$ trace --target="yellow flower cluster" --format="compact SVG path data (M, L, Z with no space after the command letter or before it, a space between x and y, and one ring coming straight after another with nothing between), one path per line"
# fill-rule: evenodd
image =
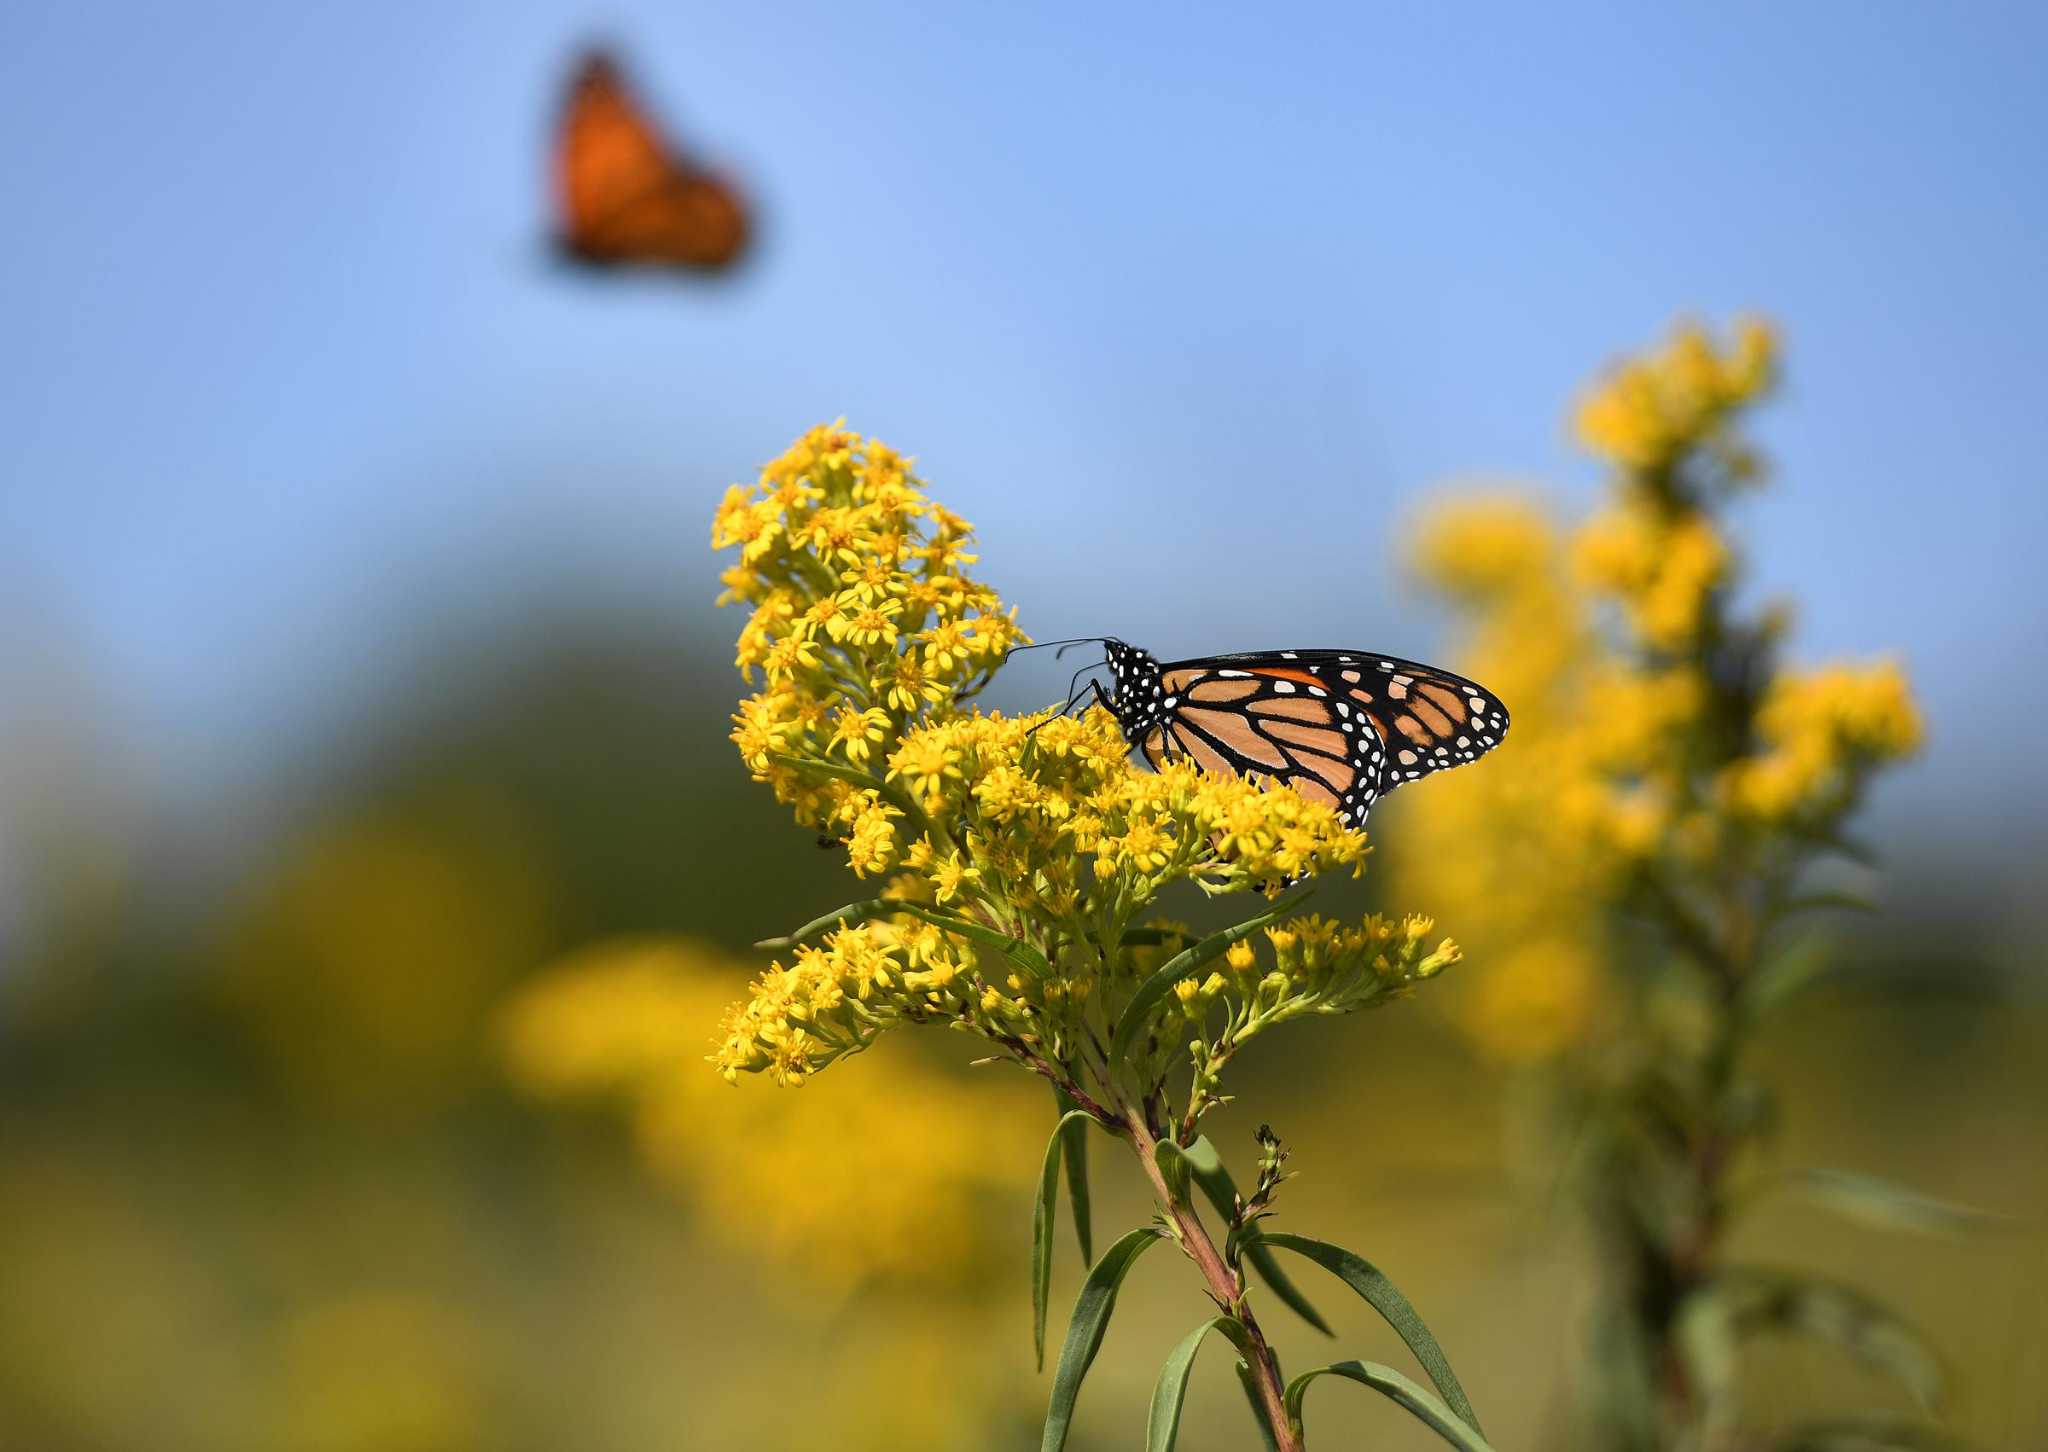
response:
M1362 865L1368 845L1327 806L1250 781L1209 775L1182 761L1156 773L1134 770L1115 718L1098 708L1079 718L960 716L913 731L888 757L888 781L903 793L906 809L879 828L881 854L901 867L879 912L903 905L889 920L847 924L760 975L748 1001L732 1009L715 1063L722 1073L765 1072L792 1086L841 1054L864 1047L884 1028L907 1019L959 1021L998 1039L1034 1043L1062 1039L1108 970L1101 949L1172 881L1192 881L1209 893L1275 888L1290 879ZM957 931L964 923L1030 943L1046 967L1037 974ZM869 804L866 821L892 809Z
M1410 915L1398 921L1374 913L1355 928L1315 915L1290 918L1265 930L1274 964L1249 991L1248 1028L1239 1038L1302 1013L1342 1013L1386 994L1404 993L1462 959L1462 951L1448 937L1430 944L1435 924L1428 916ZM1256 953L1231 955L1229 967L1250 977L1257 965Z
M1696 643L1711 592L1727 581L1731 565L1729 551L1710 518L1697 510L1667 511L1647 501L1631 500L1592 519L1578 533L1574 559L1584 583L1595 592L1611 596L1621 604L1633 629L1650 648L1675 655Z
M1697 326L1683 325L1668 344L1614 370L1579 407L1579 437L1616 468L1609 502L1576 528L1560 527L1545 508L1517 495L1483 495L1444 503L1423 522L1413 546L1422 574L1465 608L1465 668L1515 704L1516 726L1492 772L1457 773L1433 789L1425 811L1394 803L1402 884L1453 911L1489 962L1489 972L1449 1000L1482 1048L1506 1060L1547 1057L1591 1028L1609 942L1601 914L1557 912L1558 902L1623 899L1648 882L1699 868L1744 833L1846 810L1870 770L1913 749L1921 729L1904 676L1894 667L1773 675L1747 729L1748 694L1715 687L1772 660L1779 622L1730 620L1725 598L1738 561L1716 511L1753 456L1735 430L1743 408L1767 388L1776 368L1773 333L1752 322L1722 351Z
M1595 914L1559 911L1558 904L1606 895L1623 866L1608 846L1623 834L1620 806L1591 766L1595 752L1615 749L1595 736L1619 728L1583 711L1585 696L1605 664L1592 623L1592 605L1567 567L1568 539L1543 506L1515 493L1493 492L1445 501L1421 524L1412 547L1423 577L1450 590L1469 612L1461 666L1513 704L1516 725L1486 770L1447 773L1431 783L1427 800L1400 793L1380 811L1400 845L1393 858L1400 891L1424 891L1462 924L1488 964L1487 973L1463 979L1441 1001L1486 1055L1508 1063L1547 1057L1584 1031L1595 1004L1603 937Z
M866 1047L878 1033L908 1015L954 1010L965 987L960 962L935 926L904 932L881 922L852 923L832 931L821 946L803 945L789 966L775 965L756 978L748 999L727 1009L714 1062L729 1082L741 1072L767 1072L779 1083L796 1087L839 1055Z
M738 642L736 665L750 681L758 670L764 686L735 715L732 737L755 778L768 782L806 825L869 833L862 859L868 870L881 870L873 848L880 832L874 801L843 782L796 770L797 759L864 770L883 742L900 737L911 723L952 714L955 700L982 684L1021 637L994 593L961 573L973 560L969 524L927 498L904 456L835 424L813 428L764 469L754 486L734 486L716 510L712 547L739 549L739 561L723 574L721 602L753 607Z
M1777 371L1777 338L1769 323L1747 318L1738 324L1732 346L1720 349L1704 328L1693 322L1679 324L1665 345L1623 362L1585 394L1576 410L1575 433L1590 452L1625 469L1646 472L1663 470L1688 451L1719 442L1720 429L1731 415L1769 389Z
M654 1174L704 1211L713 1230L736 1247L766 1247L810 1285L842 1291L870 1278L943 1285L997 1251L983 1229L982 1199L1015 1188L1030 1148L1023 1139L990 1148L1028 1115L1009 1111L1037 1098L1009 1081L959 1081L894 1055L809 1096L801 1107L772 1092L729 1093L701 1069L707 1028L748 970L718 950L688 940L633 940L597 945L545 972L513 1000L502 1022L502 1042L514 1076L531 1094L548 1099L606 1098L624 1107L643 1160ZM899 1112L909 1102L919 1106L914 1122Z
M742 705L733 735L748 766L809 824L825 825L843 840L855 875L884 878L882 894L799 932L727 1016L712 1062L728 1081L755 1072L794 1086L899 1022L942 1022L988 1037L1010 1055L1072 1081L1164 959L1196 941L1141 918L1170 884L1190 881L1205 893L1279 893L1290 881L1363 867L1368 844L1329 807L1264 782L1209 775L1185 760L1142 771L1110 712L1012 718L960 708L1021 637L995 594L956 575L969 526L928 499L893 452L835 426L810 432L750 490L735 490L721 507L713 542L742 551L727 592L755 606L740 643L739 667L765 673L766 689ZM1301 928L1314 950L1249 980L1214 972L1221 947L1163 1002L1142 997L1157 1026L1184 1022L1191 1004L1228 998L1235 1029L1307 1011L1334 1012L1379 1000L1457 959L1453 944L1431 948L1375 919L1359 929ZM1135 1065L1107 1063L1098 1049L1086 1071L1099 1076L1158 1071L1163 1040L1153 1033ZM905 662L913 663L920 688L905 694Z
M1893 662L1862 668L1839 665L1776 679L1758 714L1758 731L1766 746L1761 754L1733 763L1722 776L1725 799L1745 817L1761 822L1799 822L1844 809L1869 767L1915 753L1923 740L1923 725L1903 671Z

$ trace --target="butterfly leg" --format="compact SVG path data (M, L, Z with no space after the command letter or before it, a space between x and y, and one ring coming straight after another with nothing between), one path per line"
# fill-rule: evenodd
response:
M1091 697L1108 708L1109 704L1099 681L1090 680L1087 686L1074 695L1053 715L1038 723L1025 734L1027 739L1037 731L1054 720L1060 719L1070 714L1079 706L1084 707Z

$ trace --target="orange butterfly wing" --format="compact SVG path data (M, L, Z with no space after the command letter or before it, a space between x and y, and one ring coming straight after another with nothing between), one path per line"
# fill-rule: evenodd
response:
M561 245L572 257L597 265L641 264L714 271L733 263L745 249L749 232L747 210L738 195L722 180L673 154L625 87L615 63L600 53L583 60L572 82L559 130L554 161Z
M1162 666L1165 720L1142 745L1151 764L1184 755L1214 774L1263 777L1290 786L1312 800L1335 806L1352 826L1362 826L1372 805L1398 785L1476 759L1499 743L1509 726L1505 707L1491 694L1463 677L1422 664L1369 653L1318 650L1209 657Z

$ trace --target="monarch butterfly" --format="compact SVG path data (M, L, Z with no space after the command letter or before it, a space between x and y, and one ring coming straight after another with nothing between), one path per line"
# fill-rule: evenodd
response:
M1338 810L1348 826L1360 828L1375 801L1405 782L1476 759L1499 744L1509 728L1509 714L1499 698L1472 681L1433 666L1367 651L1320 649L1216 655L1166 663L1116 638L1100 638L1112 682L1107 695L1097 681L1068 707L1092 694L1113 713L1127 742L1154 767L1183 756L1214 774L1260 775Z
M617 64L603 52L590 52L580 61L571 80L555 143L554 163L559 247L572 260L595 266L644 265L706 271L723 269L740 257L749 237L746 205L725 181L672 150L628 91Z

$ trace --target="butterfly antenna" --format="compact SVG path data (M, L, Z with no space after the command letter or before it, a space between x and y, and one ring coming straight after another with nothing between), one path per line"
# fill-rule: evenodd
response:
M1080 637L1064 640L1033 643L1010 648L1005 654L1006 661L1012 656L1025 651L1044 648L1056 648L1060 652L1077 644L1103 643L1104 637Z

